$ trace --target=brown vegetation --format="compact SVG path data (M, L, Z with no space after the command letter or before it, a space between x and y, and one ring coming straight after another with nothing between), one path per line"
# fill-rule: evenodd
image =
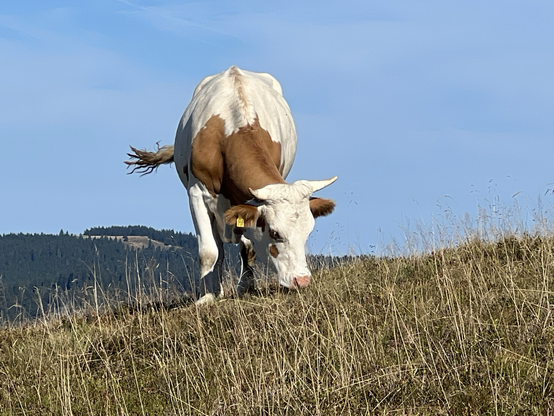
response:
M554 239L539 236L507 237L491 243L476 240L423 255L360 259L315 273L311 287L299 292L282 292L266 284L259 294L239 299L227 297L210 307L197 307L192 304L171 309L143 306L137 309L119 307L107 313L75 314L63 320L42 320L23 327L3 329L0 333L0 414L26 414L271 415L322 414L554 414Z

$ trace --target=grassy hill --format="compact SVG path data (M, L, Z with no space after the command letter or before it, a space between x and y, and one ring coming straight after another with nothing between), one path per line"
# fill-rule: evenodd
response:
M360 259L315 272L312 285L300 292L285 292L262 280L260 293L240 300L228 295L210 308L184 304L163 307L149 299L136 298L136 308L121 307L102 313L93 302L88 310L59 319L46 317L29 325L0 330L0 414L214 415L379 414L550 414L554 413L554 239L540 236L505 237L493 242L472 240L427 254Z

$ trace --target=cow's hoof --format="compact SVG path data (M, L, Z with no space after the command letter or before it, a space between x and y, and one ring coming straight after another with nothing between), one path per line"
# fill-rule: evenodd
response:
M200 298L200 299L196 301L196 305L207 305L214 304L216 300L215 294L209 293Z
M255 293L256 290L255 285L246 286L242 286L241 285L237 286L237 294L239 298L241 298L245 295L249 293Z

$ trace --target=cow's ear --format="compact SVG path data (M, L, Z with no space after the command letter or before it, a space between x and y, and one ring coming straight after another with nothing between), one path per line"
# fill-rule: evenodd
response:
M245 204L231 207L225 213L225 220L228 224L236 226L241 228L246 227L256 227L257 222L260 214L257 207L250 205L243 205Z
M314 218L316 218L320 216L324 216L328 215L332 213L336 205L334 201L330 199L312 197L309 202L310 204L310 209Z

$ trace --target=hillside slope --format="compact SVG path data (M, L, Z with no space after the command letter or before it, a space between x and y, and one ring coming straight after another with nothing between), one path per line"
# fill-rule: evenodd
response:
M30 325L0 331L0 407L4 414L109 414L190 415L403 414L551 414L554 410L554 240L540 237L504 238L495 244L475 241L427 255L359 260L316 272L311 286L300 292L284 292L263 281L261 293L238 300L228 296L211 307L197 307L192 304L162 309L154 303L138 302L139 308L130 309L123 307L96 315L93 304L87 314L71 315L62 320L48 319Z

